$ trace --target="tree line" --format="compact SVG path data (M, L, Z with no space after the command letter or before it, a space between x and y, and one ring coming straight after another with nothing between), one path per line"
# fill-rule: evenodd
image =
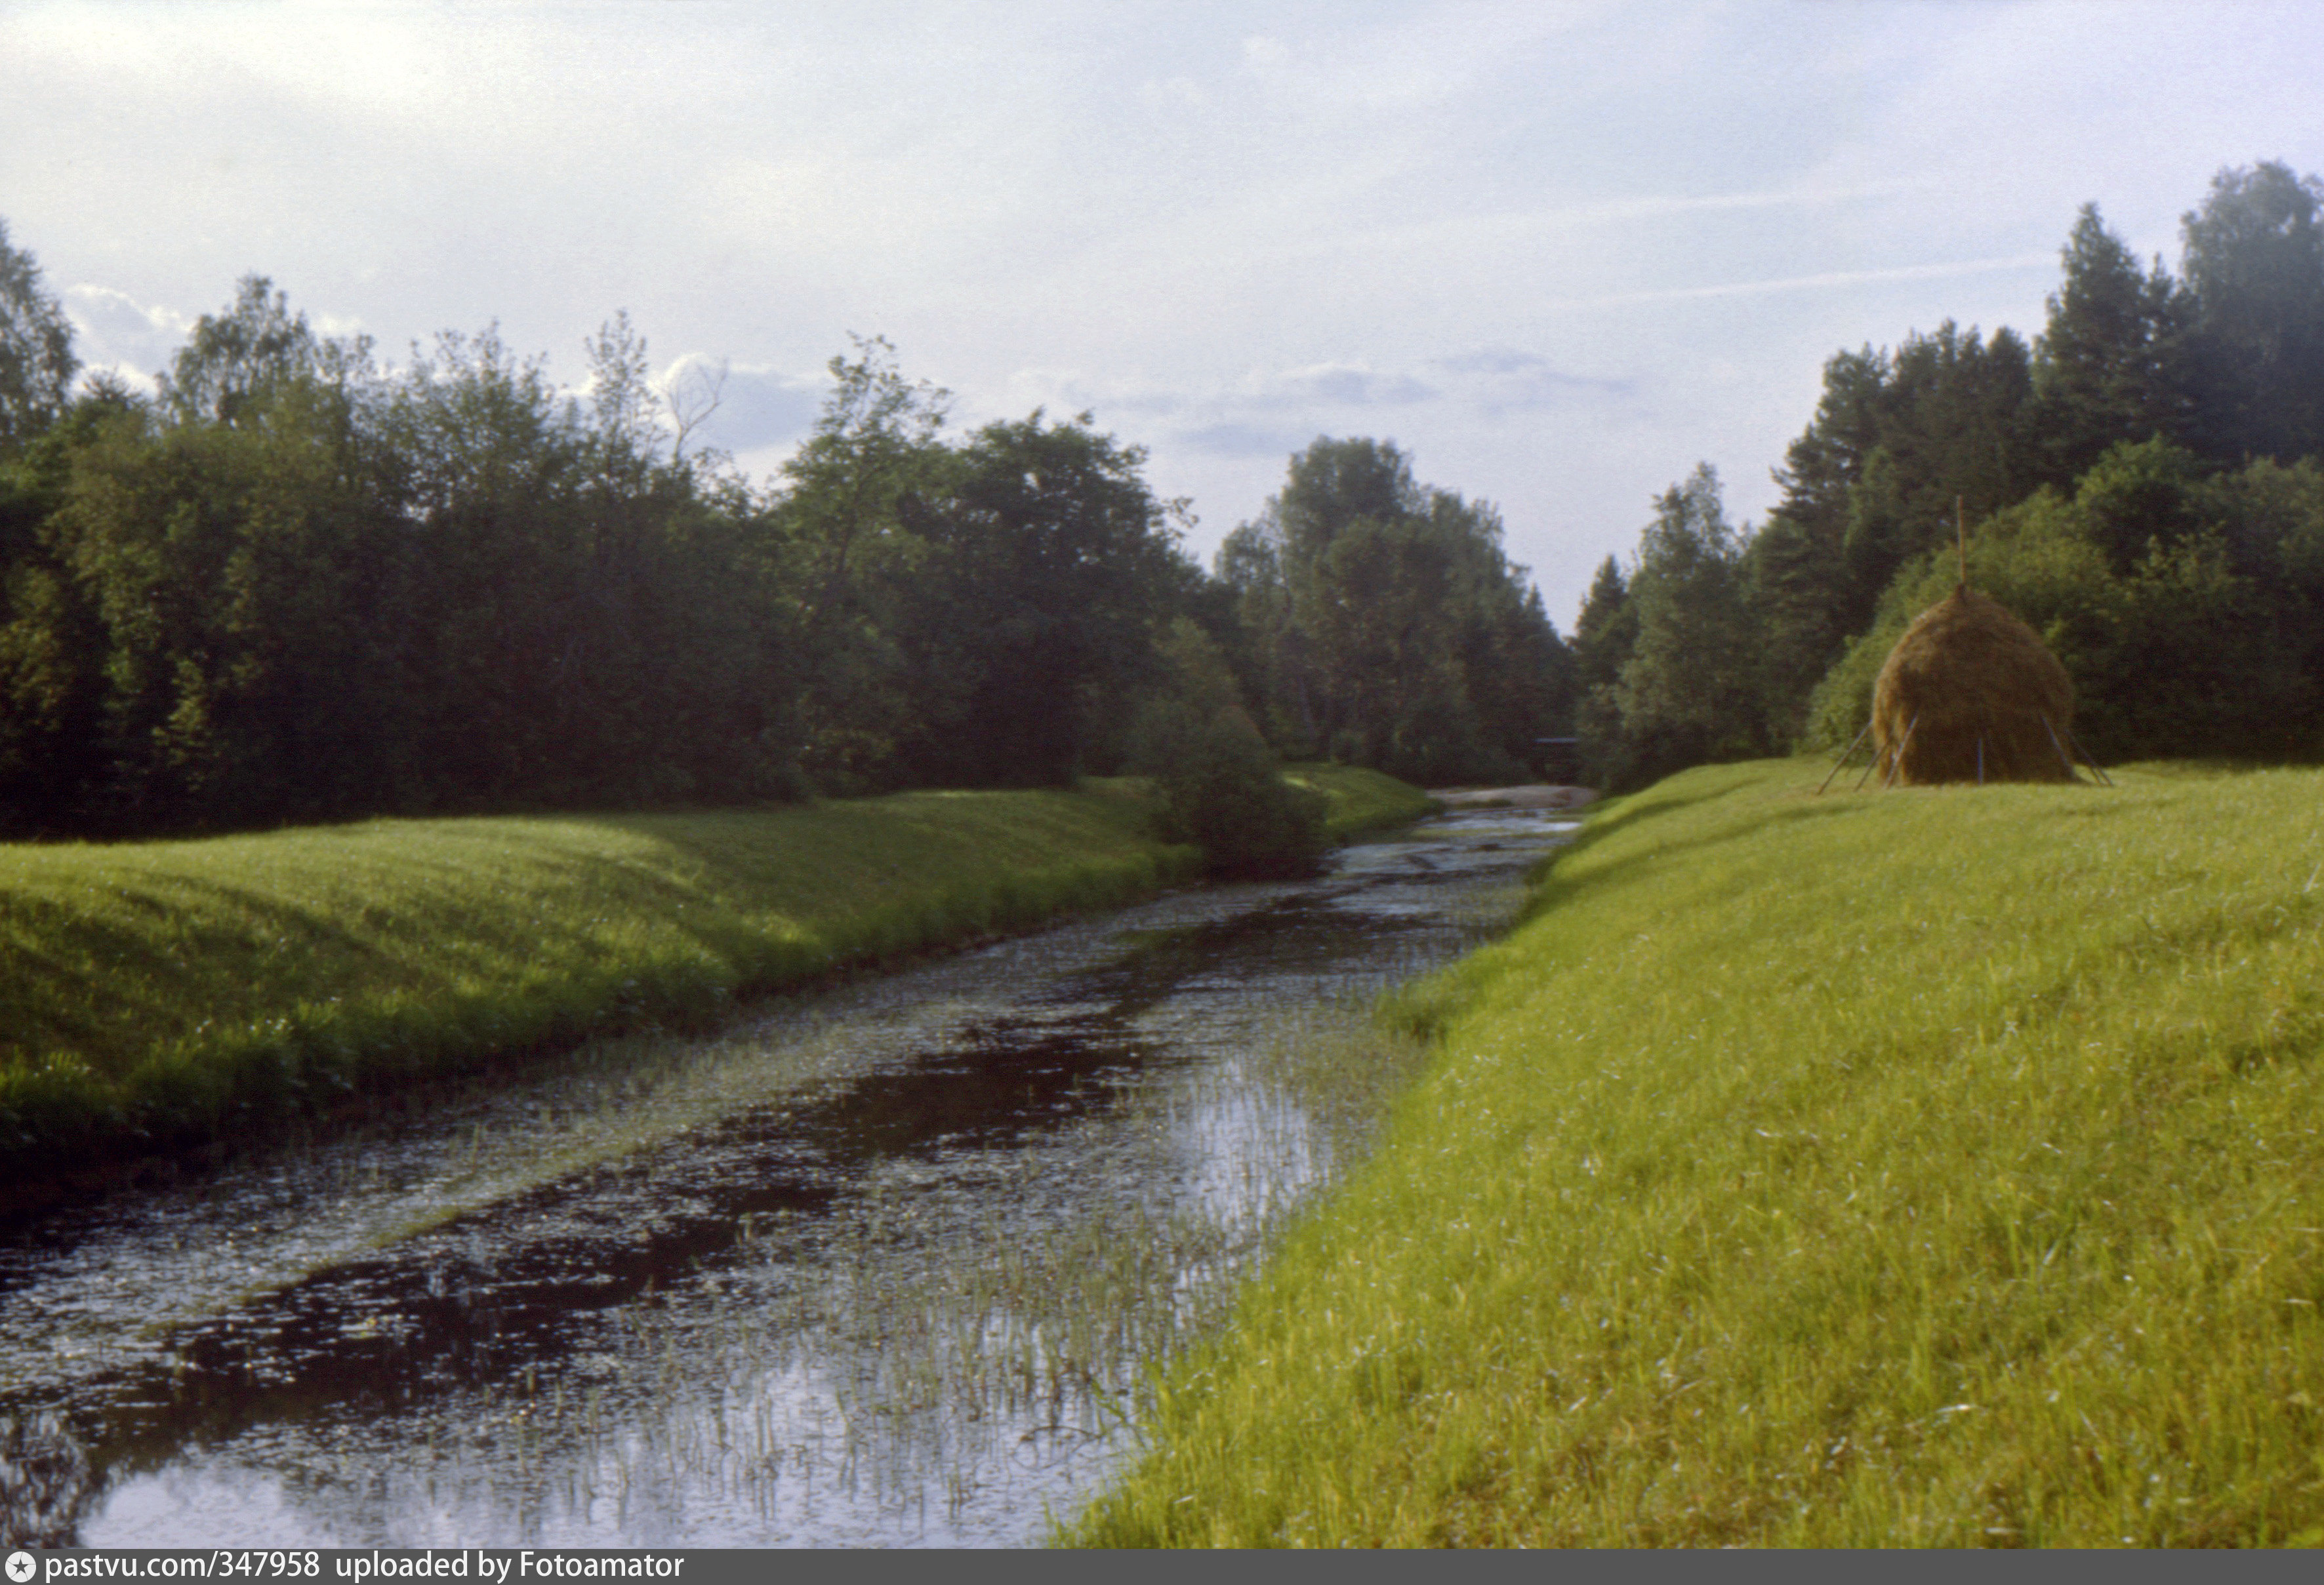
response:
M2063 248L2063 276L2038 338L1943 325L1889 349L1843 351L1827 362L1818 409L1775 474L1781 499L1755 533L1727 523L1715 475L1704 467L1661 497L1632 557L1601 567L1573 628L1578 726L1589 776L1604 785L1632 786L1694 762L1849 742L1867 718L1873 677L1901 630L1956 582L1955 534L1966 523L1969 578L2043 632L2078 688L2078 733L2099 756L2316 757L2324 742L2324 184L2272 161L2218 173L2200 207L2183 217L2180 269L2142 263L2087 205Z
M1294 463L1283 494L1205 572L1184 548L1186 503L1158 499L1144 479L1145 454L1077 415L950 429L948 393L905 376L883 340L831 360L832 392L812 432L774 479L753 482L720 454L693 447L708 396L657 391L641 336L620 315L589 342L586 383L568 392L493 334L448 334L391 368L366 339L321 336L266 279L247 277L226 309L202 318L152 395L78 370L68 325L31 257L0 232L0 836L115 836L263 826L381 815L729 803L914 788L1061 784L1082 773L1153 772L1174 795L1174 820L1229 850L1228 825L1277 834L1230 864L1263 871L1314 852L1318 816L1272 776L1277 752L1338 755L1417 776L1515 774L1567 720L1570 659L1487 506L1418 485L1393 445L1323 439ZM1195 805L1240 798L1234 821Z
M1579 734L1585 779L1624 788L1698 761L1846 742L1895 633L1946 588L1956 523L1967 521L1971 578L2042 631L2075 679L2080 735L2100 755L2315 756L2324 740L2324 183L2266 162L2222 172L2183 225L2180 268L2139 262L2090 205L2074 225L2040 336L1955 327L1832 356L1816 411L1776 472L1781 500L1758 530L1730 526L1707 466L1662 494L1632 556L1600 567L1568 640L1549 619L1492 506L1416 480L1409 456L1377 438L1323 438L1292 459L1282 489L1202 567L1185 549L1187 508L1150 490L1143 454L1078 414L951 429L947 392L906 377L881 340L832 360L833 389L811 433L775 478L756 482L693 440L704 411L653 386L643 338L619 315L588 343L586 382L569 392L492 333L450 334L390 367L365 339L321 336L261 277L198 324L151 395L78 370L68 320L0 226L0 836L134 835L401 814L727 803L919 787L1056 784L1085 773L1147 772L1171 793L1176 825L1225 852L1241 833L1277 832L1236 863L1261 870L1316 843L1314 812L1273 788L1277 757L1332 757L1428 783L1541 775L1546 740Z

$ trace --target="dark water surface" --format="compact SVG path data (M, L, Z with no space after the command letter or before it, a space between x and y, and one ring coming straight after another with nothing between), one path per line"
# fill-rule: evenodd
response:
M53 1215L0 1238L0 1539L95 1545L683 1545L1018 1544L1037 1540L1136 1450L1129 1429L1155 1362L1215 1322L1271 1232L1352 1156L1415 1055L1371 1028L1363 1009L1378 990L1452 958L1508 921L1528 865L1572 828L1553 815L1475 810L1342 852L1319 881L1198 889L820 994L770 1003L715 1039L611 1042L364 1136L257 1156L193 1185Z

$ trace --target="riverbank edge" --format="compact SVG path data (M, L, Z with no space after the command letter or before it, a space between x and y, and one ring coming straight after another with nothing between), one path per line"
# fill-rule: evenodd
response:
M1285 779L1323 796L1326 801L1325 834L1337 844L1406 825L1443 807L1441 802L1425 791L1385 774L1361 768L1321 762L1298 762L1285 767Z
M694 814L523 816L383 822L186 842L0 847L0 1005L7 1029L51 1032L0 1045L0 1216L210 1161L286 1129L329 1130L412 1091L477 1079L592 1038L655 1028L706 1032L751 1000L1124 905L1199 876L1200 852L1151 836L1152 801L1140 784L1115 779L1056 790L927 793ZM1352 767L1300 765L1286 773L1325 794L1339 841L1412 820L1434 806L1416 788Z
M1292 1230L1219 1337L1165 1368L1135 1464L1051 1539L1060 1545L2319 1545L2324 1534L2313 1451L2324 1280L2312 1200L2324 1180L2315 1116L2324 1092L2324 898L2301 861L2324 774L2166 765L2116 769L2117 788L1987 788L1815 798L1820 760L1703 768L1601 806L1544 873L1517 929L1390 1000L1386 1016L1438 1044L1370 1162Z

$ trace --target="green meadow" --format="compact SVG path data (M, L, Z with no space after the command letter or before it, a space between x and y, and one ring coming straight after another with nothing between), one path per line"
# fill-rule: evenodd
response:
M1815 797L1821 761L1699 768L1596 810L1513 933L1396 999L1391 1016L1437 1041L1435 1059L1395 1109L1374 1158L1294 1232L1221 1334L1167 1369L1139 1464L1060 1536L1091 1544L2279 1546L2324 1540L2324 772L2150 766L2116 770L2117 786L1954 788Z
M1359 767L1304 762L1286 768L1285 779L1326 797L1325 825L1328 834L1338 841L1410 822L1429 812L1434 806L1426 795L1410 785L1381 773Z
M248 1134L281 1119L327 1117L378 1091L414 1080L471 1074L499 1058L623 1028L707 1027L740 1000L822 974L1030 925L1063 912L1112 906L1196 872L1199 854L1151 838L1151 805L1135 783L1087 781L1076 791L929 793L713 813L385 820L194 841L0 846L0 1180L31 1193L76 1167ZM1304 766L1293 773L1328 794L1338 834L1421 813L1426 801L1404 785L1363 770Z

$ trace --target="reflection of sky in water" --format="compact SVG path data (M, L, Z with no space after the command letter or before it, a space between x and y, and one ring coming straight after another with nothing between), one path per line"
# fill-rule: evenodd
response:
M630 1042L540 1067L512 1087L436 1106L430 1117L235 1168L189 1188L57 1216L0 1249L0 1371L34 1387L12 1404L59 1409L108 1475L81 1513L86 1544L1021 1544L1105 1478L1148 1358L1216 1311L1269 1227L1329 1174L1332 1135L1253 1055L1307 1017L1452 956L1517 902L1523 873L1572 821L1486 810L1345 852L1321 882L1201 889L766 1009L719 1040Z
M1295 1097L1263 1083L1231 1087L1199 1102L1179 1120L1185 1150L1194 1168L1176 1186L1197 1212L1229 1224L1264 1223L1303 1195L1329 1171L1330 1144Z

